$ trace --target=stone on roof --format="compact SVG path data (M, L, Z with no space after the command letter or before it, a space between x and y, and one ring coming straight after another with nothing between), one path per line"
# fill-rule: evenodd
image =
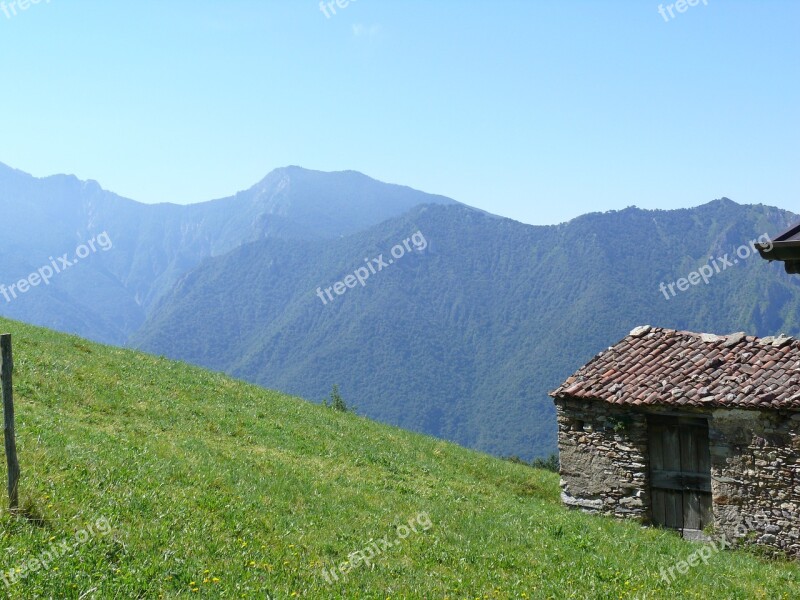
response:
M549 395L555 398L574 398L603 401L618 405L642 406L661 405L680 407L717 407L759 409L800 409L800 341L784 336L759 338L740 333L723 336L643 326L635 329L617 344L600 353Z

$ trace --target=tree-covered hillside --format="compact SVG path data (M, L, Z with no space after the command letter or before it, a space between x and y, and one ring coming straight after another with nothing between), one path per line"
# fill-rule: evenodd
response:
M765 234L775 234L796 218L788 212L763 206L741 206L725 199L694 209L671 211L627 210L586 216L558 226L532 227L460 206L424 206L361 233L333 241L313 242L268 240L247 245L203 264L180 281L133 340L138 347L230 373L261 384L318 400L337 382L362 413L374 418L500 455L543 456L555 451L555 415L547 392L595 354L641 324L723 333L743 330L757 335L800 332L800 281L757 257L733 258L737 249ZM388 263L392 248L417 232L425 237L426 247L405 255L331 301L324 291L382 254ZM696 285L667 299L658 286L673 283L725 254L738 262Z

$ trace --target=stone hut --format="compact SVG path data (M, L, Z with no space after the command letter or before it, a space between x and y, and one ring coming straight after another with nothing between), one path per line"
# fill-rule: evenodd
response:
M724 537L730 542L760 543L779 553L800 557L800 342L783 336L758 338L741 333L719 336L643 326L601 353L552 392L557 411L562 497L563 503L592 512L628 518L681 531L686 538Z

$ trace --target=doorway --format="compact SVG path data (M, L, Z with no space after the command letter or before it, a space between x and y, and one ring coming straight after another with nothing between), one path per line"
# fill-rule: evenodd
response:
M651 415L648 419L652 519L655 524L681 531L686 538L704 539L703 529L713 522L708 421L704 418Z

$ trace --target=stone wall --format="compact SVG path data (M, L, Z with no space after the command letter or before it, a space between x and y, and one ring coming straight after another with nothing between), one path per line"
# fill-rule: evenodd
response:
M646 520L649 503L648 464L646 459L647 439L647 424L645 415L600 401L592 402L558 398L555 402L557 411L562 499L565 504L592 512Z
M800 557L800 413L781 413L774 411L716 409L686 411L688 415L708 417L711 459L712 501L715 535L725 537L729 542L756 543L791 556ZM650 522L649 467L647 429L647 413L669 413L667 409L648 407L647 412L631 407L621 407L600 401L556 399L562 496L564 504L591 512L637 519L646 523Z
M760 544L789 555L800 557L800 430L800 413L780 414L774 411L763 411L719 409L713 411L710 426L713 508L716 531L731 541Z

